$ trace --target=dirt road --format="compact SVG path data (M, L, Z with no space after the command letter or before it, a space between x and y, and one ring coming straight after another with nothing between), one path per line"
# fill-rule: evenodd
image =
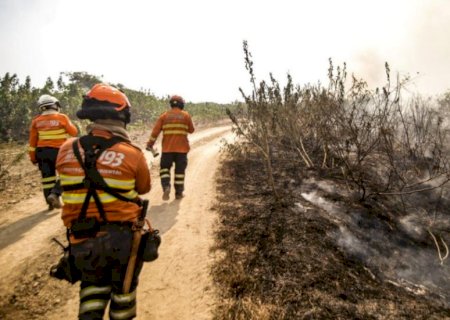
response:
M152 191L144 197L150 199L151 206L149 216L154 227L160 230L162 237L159 260L144 265L138 290L138 319L210 319L212 309L216 301L209 273L209 267L214 258L209 251L212 244L212 228L216 217L211 208L215 197L214 178L218 163L222 138L231 139L230 127L222 126L203 130L192 135L191 140L192 149L189 155L189 163L186 175L186 198L176 201L173 194L169 201L161 201L162 193L157 173L159 158L153 160L149 154L145 154L154 167L152 171ZM51 241L52 236L64 240L64 232L58 211L47 212L42 196L39 194L13 207L0 217L0 273L8 276L0 278L0 285L3 299L8 300L0 314L9 319L50 319L76 319L78 304L78 284L73 286L51 279L46 275L47 267L54 263L59 250ZM38 314L33 313L34 306L38 310Z

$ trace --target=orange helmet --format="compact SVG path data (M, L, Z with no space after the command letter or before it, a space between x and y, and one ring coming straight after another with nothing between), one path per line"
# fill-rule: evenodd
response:
M92 121L99 119L115 119L123 121L126 123L130 123L130 109L131 105L125 94L116 88L106 84L100 83L93 86L89 92L83 97L83 102L81 108L77 113L77 117L81 119L88 119Z
M171 107L177 107L181 109L185 108L184 107L185 102L183 98L182 97L177 95L173 95L170 99L169 102Z

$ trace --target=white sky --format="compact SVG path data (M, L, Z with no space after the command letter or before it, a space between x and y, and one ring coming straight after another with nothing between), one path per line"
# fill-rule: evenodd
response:
M416 83L409 90L430 94L442 93L450 88L450 0L275 0L271 1L261 0L163 0L120 0L0 0L0 76L7 72L17 73L22 81L30 74L33 85L40 86L49 75L55 80L61 71L83 71L102 76L105 81L118 82L135 89L148 88L156 95L179 94L189 101L230 102L241 98L238 87L249 88L249 78L245 69L242 41L247 39L254 58L256 75L260 79L267 79L270 71L283 83L288 71L297 83L325 81L329 57L333 58L335 65L347 62L349 72L368 80L370 85L380 85L384 79L384 62L389 61L392 70L413 76Z

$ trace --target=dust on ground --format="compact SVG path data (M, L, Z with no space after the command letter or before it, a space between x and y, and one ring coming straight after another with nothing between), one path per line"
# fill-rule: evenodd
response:
M215 126L201 126L191 138L193 150L190 156L190 173L187 178L188 196L181 202L160 203L162 192L159 186L158 167L154 166L151 173L155 189L150 193L152 205L149 212L151 219L163 235L163 251L157 261L145 267L149 274L141 274L144 285L139 286L139 296L144 298L139 305L138 316L143 319L162 318L157 315L164 310L165 314L174 315L179 319L187 312L203 312L203 318L208 319L213 304L211 296L214 288L204 289L209 283L208 253L212 216L198 224L201 215L209 214L209 206L205 199L214 199L214 189L212 185L214 166L204 167L205 156L211 157L217 166L218 140L229 131L229 127L220 124ZM72 285L49 277L49 270L61 257L62 249L50 240L53 236L64 243L64 230L57 210L49 212L45 210L40 184L39 170L31 164L25 152L17 162L17 152L24 151L23 146L7 145L5 155L8 171L3 177L6 188L0 192L0 199L5 205L0 216L0 247L2 251L2 266L9 270L2 284L2 291L0 295L0 319L24 320L29 319L48 319L75 318L78 304L78 285ZM199 276L193 280L187 277L175 286L168 286L155 280L155 277L161 273L161 278L167 283L167 275L175 271L180 278L187 273L190 277ZM148 130L132 131L133 140L141 147L148 137ZM190 233L196 238L188 244L195 247L194 254L184 244L185 236ZM177 309L171 307L179 305L181 301L185 301L189 308ZM17 180L18 185L13 194L8 190L13 182ZM172 269L174 261L179 261L181 270ZM160 304L163 308L154 308L154 304L159 299L163 300ZM30 178L37 182L35 187L26 183ZM195 298L204 305L197 306L191 304ZM162 292L173 299L164 299ZM21 250L26 251L27 255L19 255ZM176 281L176 277L171 277L169 281ZM159 160L152 159L152 163L156 164ZM28 174L17 175L28 170ZM184 232L182 237L176 232ZM40 233L39 241L35 236ZM200 196L196 195L196 191L200 192ZM44 228L50 224L52 228ZM189 261L189 269L185 264ZM147 277L152 281L144 281ZM7 259L12 259L10 265ZM177 290L182 285L184 289ZM13 198L18 200L12 203ZM197 291L191 292L194 287Z

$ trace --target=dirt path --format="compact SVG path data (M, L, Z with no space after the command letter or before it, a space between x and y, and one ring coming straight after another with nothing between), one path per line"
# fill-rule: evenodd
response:
M203 130L191 136L192 149L189 155L189 163L186 175L186 197L180 201L176 201L172 198L168 201L161 201L162 192L157 174L159 159L151 159L149 154L145 154L154 167L152 171L152 190L147 196L151 203L149 213L153 226L161 231L163 240L160 250L160 258L156 261L145 265L140 278L140 285L138 289L138 319L210 319L212 308L215 304L214 293L209 273L209 267L214 257L208 252L212 244L212 226L215 220L215 213L210 209L215 197L214 178L218 163L221 139L231 137L230 127L220 127ZM40 194L14 207L0 218L0 273L10 275L0 279L0 287L3 295L10 296L24 272L24 266L41 254L51 250L52 245L50 239L55 236L63 240L64 231L58 211L47 213ZM78 304L78 285L71 286L64 283L61 289L65 291L59 303L55 303L55 308L50 305L42 317L36 316L36 319L76 319ZM46 285L32 284L45 291ZM54 279L48 279L48 287Z

